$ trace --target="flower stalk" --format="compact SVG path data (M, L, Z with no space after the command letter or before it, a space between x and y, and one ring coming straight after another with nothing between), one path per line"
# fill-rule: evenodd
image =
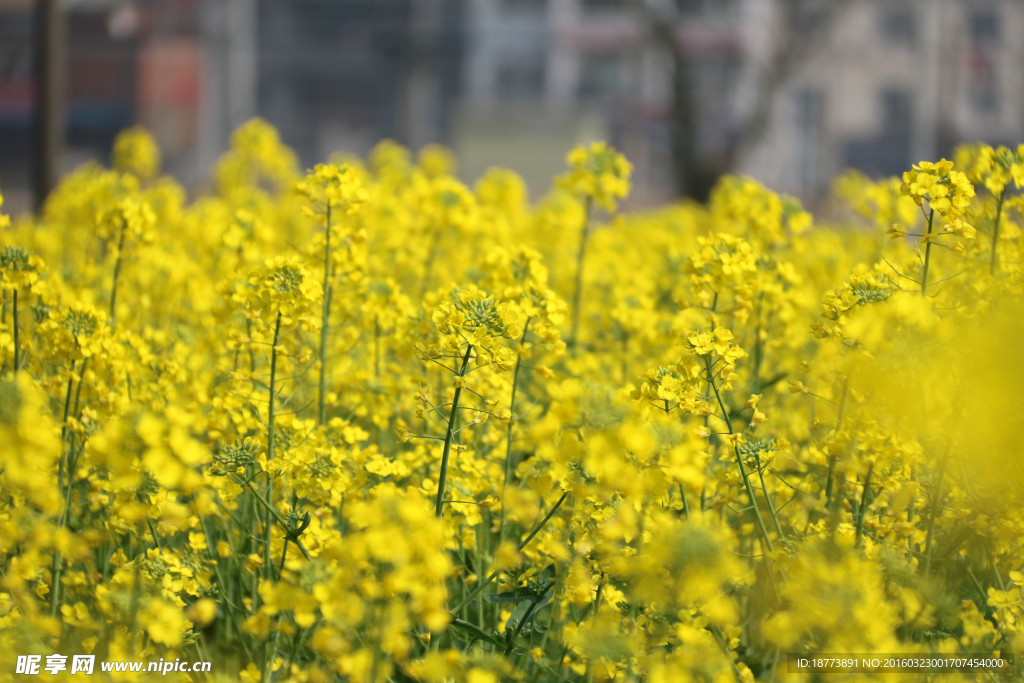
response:
M931 566L936 521L938 517L938 513L942 506L943 494L943 486L946 468L952 447L952 441L947 446L936 475L936 486L935 497L930 514L925 545L925 554L923 573L926 578L929 575Z
M68 445L69 429L69 420L71 405L75 366L76 362L72 358L69 368L69 375L64 406L61 439L61 456L59 461L58 480L58 489L64 491L65 476L70 483L72 475ZM53 555L50 603L51 617L56 618L61 606L60 595L61 583L62 555L60 550L55 550ZM70 486L67 486L67 496L70 496Z
M19 327L18 304L18 291L16 287L13 291L12 311L13 323L13 343L14 347L13 352L13 370L16 375L20 371L20 350Z
M861 543L865 520L867 513L868 498L870 490L871 477L873 473L874 464L872 461L869 465L864 481L862 495L857 512L858 512L855 537L855 547L859 547Z
M517 551L521 551L544 527L547 523L554 515L569 495L570 491L564 491L559 499L548 513L537 525L517 546ZM452 614L458 614L459 610L482 593L485 588L498 576L501 570L495 570L459 603L456 607L451 610Z
M453 398L450 415L448 420L439 475L435 511L435 517L440 518L443 513L444 498L450 452L455 433L457 414L462 388L461 386L456 386ZM457 378L461 378L465 376L473 345L468 344Z
M520 340L520 349L513 372L511 395L509 408L510 416L507 428L506 443L505 471L502 492L502 499L504 500L511 477L513 465L512 447L514 426L516 421L515 410L519 374L521 366L522 356L521 350L529 329L530 319L527 317ZM506 523L506 506L502 505L500 520L500 542L505 541Z
M738 445L734 443L733 447L741 476L747 494L750 501L756 527L765 545L769 552L774 552L774 545L771 540L760 511L752 485ZM734 435L729 413L725 406L715 381L709 357L705 356L705 365L707 372L707 381L712 389L722 413L729 435ZM779 521L773 517L777 526Z
M329 319L331 299L330 295L331 283L330 277L331 241L331 204L329 201L326 206L326 221L324 259L322 312L319 355L320 365L318 403L318 411L319 423L321 427L326 424L326 396L327 366L327 350L329 330Z
M922 272L921 287L921 296L927 296L928 288L929 271L930 263L930 257L932 246L931 235L932 237L935 210L931 209L928 215L926 241L925 254Z
M571 329L568 342L568 347L576 347L578 336L581 313L583 282L583 275L587 243L589 237L592 208L592 199L587 197L584 204L584 217L577 255L574 292L573 296Z
M268 396L269 400L267 430L268 437L267 450L267 459L268 463L274 459L275 451L275 412L276 378L278 346L280 339L281 320L282 316L279 312L276 319L271 356L270 378ZM265 568L269 577L272 570L271 545L272 529L271 516L273 504L273 480L269 475L266 490L266 501L262 501L268 511L264 521L265 537L264 556Z
M838 414L834 434L837 435L841 431L845 417L846 406L850 387L850 380L848 375L844 380L841 396L838 408ZM825 489L826 495L826 509L831 506L832 493L834 480L834 472L837 459L837 454L833 453L830 457Z
M118 282L123 260L123 255L127 225L127 219L122 218L117 255L113 271L111 291L109 310L111 330L116 330L117 325L116 320L116 301Z
M1006 190L1005 187L1000 193L997 202L996 216L994 222L992 241L990 267L990 274L994 276L999 263L998 256L998 244L1000 236L1000 226Z

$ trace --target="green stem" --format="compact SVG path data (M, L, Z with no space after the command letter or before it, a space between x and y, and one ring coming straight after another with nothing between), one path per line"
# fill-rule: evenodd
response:
M481 548L482 548L480 573L478 571L478 580L483 579L487 569L486 559L491 557L490 553L493 541L490 531L493 523L493 517L490 508L484 508L482 512ZM483 597L482 593L476 593L481 624L487 621L487 612L492 609L497 610L499 606L486 604Z
M441 229L439 226L433 233L431 237L430 245L425 265L424 272L422 276L419 288L419 293L421 300L427 289L431 276L433 264L435 260L441 236Z
M217 546L207 526L206 519L200 516L199 519L201 529L205 537L207 545L207 554L214 569L220 594L226 603L234 609L226 610L227 628L230 630L235 621L237 607L231 603L227 592L229 584L226 583L218 561L219 555L216 550Z
M690 512L686 496L683 488L681 483L678 483L678 489L681 497L683 508L684 513L687 519L691 518L690 517Z
M762 292L758 299L758 309L757 313L758 324L755 328L754 333L755 338L753 360L753 393L757 394L761 393L761 388L760 371L763 360L763 348L762 341L760 337L761 327L761 319L764 295Z
M262 668L261 683L269 683L272 679L274 674L273 669L274 662L277 656L278 646L280 635L280 630L274 628L273 636L264 649L264 664ZM279 624L281 620L281 613L279 612L275 623Z
M70 511L74 481L74 470L75 472L78 457L84 449L84 443L82 448L73 458L69 454L69 463L67 469L67 483L64 490L64 496L65 500L63 510L59 520L59 528L65 528ZM72 434L71 441L71 450L75 450L74 443L74 437Z
M850 385L850 378L846 376L843 387L840 400L836 426L833 434L838 435L843 425ZM826 508L830 507L833 487L834 470L837 459L837 454L833 453L830 457L826 483Z
M757 471L762 490L765 496L770 514L774 523L774 526L779 537L784 539L785 535L778 520L777 514L772 500L767 490L766 482L764 476L764 468L761 464L759 456L754 455L757 461Z
M513 375L510 404L510 417L507 429L505 472L502 493L502 500L504 501L507 489L512 473L512 449L514 424L516 420L515 411L518 378L522 360L521 351L530 323L530 318L527 318L520 342L520 349L514 369ZM501 511L499 539L501 543L505 540L506 508L503 502Z
M255 372L256 364L255 355L253 351L253 346L251 343L247 345L248 347L248 354L250 362L249 366L250 370L250 373ZM252 339L252 321L246 318L246 334L247 338Z
M76 362L73 358L70 362L69 372L69 376L63 413L61 438L62 446L62 455L59 464L59 480L58 484L62 485L65 469L65 460L67 456L67 451L66 446L69 427L69 421L74 373Z
M19 322L18 315L18 291L16 287L13 291L13 341L14 345L13 358L13 367L15 375L19 372L20 366Z
M716 640L724 655L729 662L736 678L737 682L742 681L742 675L736 663L733 659L730 651L722 636L716 626L709 624L707 628L712 633Z
M68 423L70 412L75 362L73 358L70 363L69 376L63 414L62 436L61 440L62 450L61 458L59 462L58 483L59 490L64 490L64 481L66 469L69 483L72 476L69 466L65 467L65 463L69 456L67 445L69 427ZM56 618L60 608L60 597L62 557L61 553L58 549L54 554L52 568L51 593L50 597L51 617Z
M628 347L629 335L623 332L621 347L621 370L622 376L621 383L626 386L628 379Z
M477 527L475 536L476 546L475 571L478 582L482 577L484 572L483 557L483 547L484 517L481 512L481 522ZM483 605L482 596L478 596L477 601L477 625L482 631L483 627Z
M281 320L282 316L280 312L276 320L271 357L271 362L269 388L268 429L267 458L268 463L274 459L275 449L274 443L275 431L275 408L277 351L280 337ZM266 491L268 514L265 520L264 530L265 530L264 564L268 579L272 574L271 542L272 526L270 517L273 501L273 480L268 474L268 479Z
M584 205L584 221L577 256L577 265L575 279L575 286L573 298L573 315L568 345L572 348L576 345L581 312L583 281L583 272L586 249L589 233L592 204L591 199L587 198Z
M914 523L916 499L915 497L911 497L907 513L907 518L908 524ZM911 533L907 540L908 540L908 557L912 555L914 551L914 535L916 534ZM912 483L914 480L912 465L909 472L908 481Z
M374 378L378 383L380 380L380 358L381 354L380 349L380 334L379 315L375 315L374 320Z
M562 495L546 516L541 521L518 545L516 550L521 551L536 535L542 529L555 513L568 496L570 492L566 491ZM497 577L500 571L496 570L489 575L487 579L480 583L480 585L465 597L461 603L451 610L452 614L457 614L462 607L475 598Z
M983 554L992 567L996 580L1000 587L1000 591L1006 592L1006 587L1004 583L995 561L995 555L990 546L989 547L990 539L986 539L982 546Z
M112 330L116 330L116 317L115 319L117 286L122 263L122 259L125 240L126 226L126 221L122 219L122 224L119 238L118 251L113 273L110 303L110 324Z
M449 459L451 447L454 437L457 414L462 387L456 386L452 403L450 416L448 421L442 456L437 493L435 511L435 517L440 518L443 513L444 496L446 484ZM456 376L460 378L464 377L466 372L473 345L468 344L460 370Z
M922 296L927 295L929 269L930 263L930 255L932 243L929 239L926 245L924 262L922 274L921 287L921 292ZM931 236L933 229L934 209L931 209L928 216L927 235Z
M1000 225L1001 217L1006 191L1005 187L1000 193L997 204L997 210L995 218L992 242L990 269L990 274L994 276L998 265L998 243L1000 231Z
M859 547L861 541L865 519L867 512L867 503L871 478L873 471L874 463L870 463L865 478L862 495L859 507L855 538L855 547Z
M276 367L277 363L277 353L280 336L281 321L282 315L279 313L276 320L271 356L270 378L269 385L268 431L267 456L268 461L273 460L275 452L274 440L275 422Z
M518 544L517 551L522 550L536 535L546 524L555 513L560 505L562 504L569 494L567 490L560 498L545 517L541 521L531 532L531 533Z
M934 535L938 512L941 508L943 495L942 488L945 472L952 446L952 441L947 447L937 473L935 499L931 510L926 539L925 552L925 559L923 571L925 577L929 576L932 557Z
M330 287L330 268L331 246L330 242L331 230L331 206L329 201L326 208L326 221L324 261L322 314L320 342L320 364L318 405L319 425L323 426L326 422L326 391L327 369L327 350L329 327L330 299L329 295Z
M975 575L969 565L966 568L968 575L971 579L974 585L984 599L987 594L987 592Z
M80 380L78 384L75 392L74 407L72 413L77 419L80 418L80 401L82 388L84 384L84 380L87 369L89 358L85 358L79 372L80 376Z
M304 629L302 630L297 630L292 641L292 648L287 663L283 669L284 679L286 680L291 677L291 670L298 648L302 644L302 640L309 629Z
M741 454L738 445L734 444L734 451L746 492L750 500L756 526L761 537L770 552L774 552L774 546L769 536L760 512L752 486ZM729 417L729 412L726 408L714 379L709 356L705 356L705 363L707 371L707 380L714 393L724 418L729 434L733 436L734 432Z
M283 545L283 549L281 559L277 573L279 578L282 574L286 559L287 553L287 549L289 541L287 537L286 538Z
M163 549L156 531L151 519L147 517L147 524L153 538L155 546L158 550L162 551Z
M602 571L599 581L594 603L594 612L592 616L592 621L596 622L600 607L602 594L605 584L605 576Z
M516 641L520 634L523 626L536 612L536 603L532 603L532 607L523 616L515 626L509 639L504 651L504 656L507 658L512 652L515 646Z
M61 584L61 573L62 557L60 551L55 551L53 559L52 571L53 577L51 583L50 607L51 617L56 618L61 605L59 595Z
M129 599L129 608L128 612L129 616L128 633L130 635L132 645L136 643L135 637L138 630L140 630L136 628L138 615L140 612L140 602L142 591L141 580L142 582L141 568L141 564L136 564L134 570L133 575L132 588ZM134 553L130 553L130 556L134 557Z
M268 515L278 522L286 532L291 531L286 522L267 500L261 496L249 482L236 479L232 477L230 478L238 485L249 489L259 503L268 511ZM301 541L294 541L307 560L311 558Z

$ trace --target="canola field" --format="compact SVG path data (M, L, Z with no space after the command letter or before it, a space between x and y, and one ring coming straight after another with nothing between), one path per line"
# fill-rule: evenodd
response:
M28 655L92 655L99 661L211 662L205 673L94 672L102 680L493 683L658 683L815 680L787 670L789 653L920 657L963 653L993 659L1024 649L1024 470L1022 466L1024 149L964 147L953 158L909 167L903 178L876 182L850 172L834 184L838 218L829 225L748 177L723 177L706 205L684 203L632 214L617 210L630 191L630 163L600 142L573 150L550 192L533 204L515 173L493 168L470 187L455 179L452 154L434 146L415 154L385 141L365 160L337 159L303 173L272 127L256 119L238 130L207 184L194 199L161 171L159 150L141 129L123 132L113 148L113 169L88 164L64 179L38 215L0 220L0 681L23 680ZM931 680L997 680L990 672L959 672ZM79 680L68 668L39 672L49 680ZM923 681L912 671L877 678Z

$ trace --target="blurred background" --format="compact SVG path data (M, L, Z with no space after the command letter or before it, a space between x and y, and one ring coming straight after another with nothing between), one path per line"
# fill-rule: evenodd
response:
M31 209L59 175L92 158L106 163L115 133L138 122L152 131L165 152L165 168L190 188L198 188L237 126L257 114L272 123L308 167L338 152L364 155L382 138L392 138L415 149L437 141L458 153L461 176L470 182L492 164L520 172L535 196L544 192L573 144L607 138L636 164L632 206L647 206L684 196L702 199L722 172L746 173L813 206L827 191L833 176L848 166L875 176L898 174L915 161L948 155L961 140L1013 145L1024 141L1024 0L0 0L0 183L9 213Z

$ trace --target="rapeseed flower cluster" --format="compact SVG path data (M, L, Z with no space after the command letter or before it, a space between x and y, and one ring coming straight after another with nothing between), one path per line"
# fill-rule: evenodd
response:
M13 679L17 654L95 654L98 658L212 661L214 680L382 683L771 681L786 676L786 653L968 653L1003 656L1024 646L1024 479L1019 459L1024 276L1022 152L976 146L959 149L953 161L921 162L897 180L843 175L836 192L850 211L829 225L748 177L723 178L706 205L682 203L643 213L620 213L632 167L603 142L573 150L552 190L533 205L519 176L492 168L470 188L456 177L452 153L433 146L416 155L383 141L369 157L321 164L304 174L270 125L255 119L236 132L205 194L193 200L159 169L160 152L144 129L127 130L115 143L113 168L85 165L64 179L38 215L0 220L0 638L0 682ZM118 672L115 680L148 680L146 672Z

